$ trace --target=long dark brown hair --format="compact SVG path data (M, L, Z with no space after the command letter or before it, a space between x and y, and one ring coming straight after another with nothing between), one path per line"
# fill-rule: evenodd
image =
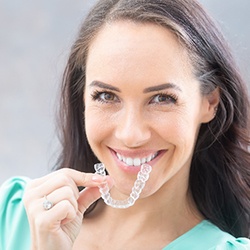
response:
M98 160L91 150L86 137L84 123L84 108L83 97L85 85L85 73L86 59L91 42L101 28L108 22L114 22L118 20L128 20L140 23L154 23L172 31L178 38L180 43L187 49L194 73L199 81L202 95L207 95L217 87L220 92L220 101L216 116L210 123L202 124L197 141L191 166L189 186L198 208L205 217L223 230L228 232L235 236L250 236L250 159L249 146L250 142L249 135L249 101L246 87L238 71L226 42L210 18L197 1L189 0L101 0L94 7L82 24L78 37L73 45L64 74L62 90L61 116L60 116L62 152L58 162L57 169L67 167L86 172L94 172L93 166Z

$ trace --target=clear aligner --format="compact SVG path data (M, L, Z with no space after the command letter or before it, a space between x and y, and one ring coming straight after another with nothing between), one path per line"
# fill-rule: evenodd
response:
M102 198L106 204L114 208L127 208L133 205L134 205L135 202L139 197L145 185L145 184L149 177L150 171L151 173L152 168L150 165L146 164L142 164L141 167L140 171L138 173L137 178L132 189L132 191L127 199L123 200L116 200L111 197L109 190L108 184L106 183L99 187L100 192ZM104 163L98 163L94 165L95 170L97 174L104 176L106 175Z

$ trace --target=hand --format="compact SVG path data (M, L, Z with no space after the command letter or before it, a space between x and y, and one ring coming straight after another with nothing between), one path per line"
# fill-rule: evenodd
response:
M87 208L95 201L100 198L100 194L98 186L107 181L111 186L111 180L107 177L100 176L95 174L89 174L70 169L62 169L43 177L32 181L27 186L24 197L24 203L27 213L30 226L32 245L31 250L38 250L42 249L51 250L67 250L71 249L78 234L79 234L82 223L83 215ZM54 204L50 210L46 210L42 207L45 197ZM77 186L82 186L86 187L83 191L79 192Z

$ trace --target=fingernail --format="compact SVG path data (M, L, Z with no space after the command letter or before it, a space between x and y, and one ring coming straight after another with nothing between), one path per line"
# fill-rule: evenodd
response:
M101 176L96 174L96 176L95 174L92 178L92 181L100 183L104 182L106 179L106 177L105 176Z

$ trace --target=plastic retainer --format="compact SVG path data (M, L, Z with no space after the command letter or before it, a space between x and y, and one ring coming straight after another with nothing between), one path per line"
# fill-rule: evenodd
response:
M129 197L127 199L123 200L116 200L111 197L109 190L108 184L106 183L99 187L99 189L102 198L106 204L114 208L119 208L124 209L134 205L135 202L139 197L144 187L146 182L149 178L149 175L152 169L152 167L148 164L142 164L140 170L137 175L137 178L135 182ZM97 174L104 176L106 175L104 163L98 163L94 165Z

